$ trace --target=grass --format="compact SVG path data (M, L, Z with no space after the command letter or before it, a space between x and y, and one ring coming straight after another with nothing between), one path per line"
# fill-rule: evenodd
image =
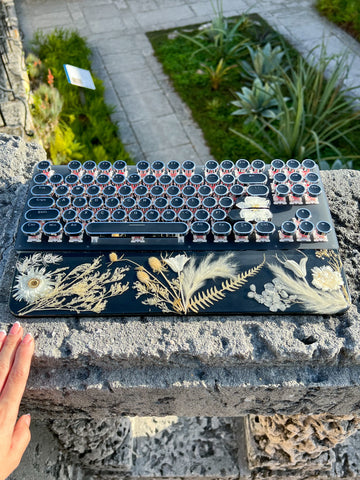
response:
M211 70L213 76L216 69L216 64L211 64L211 60L206 49L199 49L199 45L195 44L184 37L182 31L187 36L194 36L199 33L198 24L178 30L170 30L147 33L156 55L162 64L164 70L169 76L177 92L191 110L194 119L201 128L212 155L219 161L227 158L233 160L240 158L254 159L261 156L261 151L256 147L255 143L268 152L270 158L277 158L279 154L276 139L276 129L268 129L266 135L259 135L259 125L243 116L234 116L235 107L231 104L236 98L235 92L239 92L245 86L249 86L249 80L239 68L228 69L215 90L213 80L206 70ZM296 51L279 35L260 17L251 15L249 23L241 33L247 40L248 45L253 47L257 45L263 46L270 41L273 48L279 45L286 51L285 59L289 65L296 65L299 57ZM356 128L348 133L348 142L340 134L335 143L336 150L341 151L342 160L345 165L351 155L360 154L360 128ZM237 66L245 61L250 62L250 54L248 49L244 48L236 58L226 59L225 67ZM330 157L338 153L323 143L320 150L322 154ZM256 142L250 143L245 137L256 138ZM360 161L356 160L353 167L360 167ZM231 133L234 131L241 132L241 136ZM208 69L204 68L204 64L213 67Z
M316 6L319 12L330 20L338 25L360 42L360 2L357 0L318 0Z
M107 159L111 160L122 159L130 161L130 158L118 136L117 126L109 118L114 109L105 103L104 96L104 87L102 81L91 73L97 90L91 90L75 86L68 83L64 69L62 64L70 64L91 71L91 52L85 40L77 32L63 29L57 29L53 32L46 35L41 32L36 33L32 42L32 49L42 63L37 77L33 78L33 89L39 81L47 83L59 91L63 104L58 120L54 126L54 132L48 143L53 146L48 148L48 152L56 156L55 163L67 163L73 157L98 161ZM68 146L67 154L64 144Z

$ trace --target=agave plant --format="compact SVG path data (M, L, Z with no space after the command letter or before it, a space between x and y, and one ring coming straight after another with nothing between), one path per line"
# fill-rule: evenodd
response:
M207 73L210 79L211 87L214 90L218 90L221 83L229 72L232 69L237 67L237 65L226 66L222 57L217 64L215 68L211 65L201 64L202 70L200 70L200 73Z
M244 76L252 80L255 78L259 78L263 81L279 81L281 73L281 64L285 53L279 45L274 48L268 42L264 47L258 46L254 49L249 45L247 46L251 59L251 64L245 60L241 61L240 63Z
M194 56L201 51L205 51L212 59L218 62L223 58L226 61L236 58L245 50L248 40L243 34L242 31L248 28L251 24L250 18L245 14L240 17L236 23L224 17L222 2L221 0L217 0L216 5L211 1L215 15L213 20L209 23L201 26L197 35L193 36L181 33L180 36L190 41L199 47L193 54Z
M274 96L280 113L274 117L257 116L260 121L257 133L262 139L262 144L258 143L255 139L235 130L231 130L241 137L247 140L268 158L272 158L272 151L276 151L279 157L303 159L316 156L320 160L335 160L343 155L336 146L336 141L341 139L352 145L347 135L359 127L360 111L354 111L347 98L354 88L343 88L347 70L345 56L327 56L323 46L316 65L312 65L313 57L308 56L307 61L300 57L295 65L289 69L289 73L283 72L284 85L274 85ZM326 73L330 71L330 63L333 67L326 80ZM290 98L284 98L283 90ZM352 155L351 158L359 158L359 155ZM268 144L270 148L266 148L263 144Z
M247 117L245 124L263 119L274 119L278 117L279 113L279 105L275 93L275 86L270 83L263 84L259 78L255 78L251 89L247 87L243 87L240 92L235 93L237 100L230 103L240 108L232 113L234 115L246 115Z

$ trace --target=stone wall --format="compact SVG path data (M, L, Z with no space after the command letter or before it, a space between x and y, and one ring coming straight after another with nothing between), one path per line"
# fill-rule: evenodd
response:
M303 479L319 474L319 478L349 478L358 470L357 453L349 438L349 448L334 445L356 432L360 413L359 316L359 229L360 171L321 172L337 232L353 302L349 311L341 316L276 316L194 317L94 318L78 317L21 319L24 329L33 333L36 340L36 351L27 390L23 400L23 410L31 412L38 437L33 444L37 449L31 458L34 479L87 479L164 477L191 478L261 478L270 476ZM7 329L15 319L8 311L7 301L15 260L13 244L33 165L46 156L39 145L27 143L19 137L0 135L0 328ZM259 433L254 419L260 417L263 430ZM315 445L311 456L303 445ZM288 457L272 453L283 452L286 443ZM279 447L274 447L274 436L280 438ZM52 439L53 444L43 443L43 438ZM30 475L30 466L25 463L26 474ZM294 452L289 455L289 440ZM23 478L14 473L12 480ZM244 423L244 415L252 414Z

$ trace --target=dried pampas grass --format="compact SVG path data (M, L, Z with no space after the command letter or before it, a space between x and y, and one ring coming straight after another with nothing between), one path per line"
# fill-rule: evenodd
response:
M305 310L317 314L334 314L347 308L348 304L341 290L323 291L318 291L309 285L307 281L302 279L301 280L293 278L291 275L287 274L282 267L272 264L268 264L269 268L282 283L284 290L288 293L296 296L298 301L303 304Z

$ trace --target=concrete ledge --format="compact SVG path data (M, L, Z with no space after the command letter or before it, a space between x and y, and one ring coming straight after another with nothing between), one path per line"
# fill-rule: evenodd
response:
M88 319L84 317L21 319L25 329L32 332L36 339L36 352L24 406L39 416L52 416L55 410L59 415L73 412L80 416L137 415L201 415L234 416L256 413L268 415L276 412L284 414L329 412L337 415L360 412L359 305L359 223L358 212L360 172L343 170L334 172L323 172L322 176L336 226L345 267L354 303L347 313L339 317L313 316L288 316L182 317L108 318ZM18 138L2 136L0 142L1 186L0 190L2 234L0 270L1 274L1 304L0 328L7 328L16 319L8 312L7 301L14 264L13 241L26 189L25 183L34 163L44 156L41 149Z

